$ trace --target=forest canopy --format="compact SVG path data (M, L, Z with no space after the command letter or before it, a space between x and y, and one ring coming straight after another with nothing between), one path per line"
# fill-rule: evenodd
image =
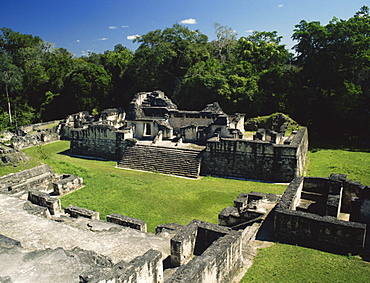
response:
M90 53L86 56L77 57L64 48L58 48L36 36L23 34L4 27L0 29L0 98L1 102L0 129L12 130L21 125L64 118L69 114L84 110L95 112L111 107L126 107L136 92L162 90L182 109L199 110L209 103L217 101L227 113L241 112L250 117L280 112L288 114L301 124L310 127L310 131L324 136L335 135L350 138L367 136L370 131L370 23L369 8L364 6L352 17L347 20L334 18L326 25L316 22L301 21L296 26L291 38L297 42L291 53L281 42L281 38L276 31L256 31L250 36L238 38L232 28L215 23L216 40L212 41L198 30L191 30L180 24L161 30L154 30L135 39L139 46L134 52L119 44L111 51L106 51L102 54Z

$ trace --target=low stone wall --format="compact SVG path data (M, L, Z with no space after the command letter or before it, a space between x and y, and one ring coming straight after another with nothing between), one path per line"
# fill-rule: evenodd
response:
M122 215L116 213L112 213L112 214L106 216L107 223L108 222L114 223L116 224L134 229L144 232L147 232L147 226L145 221L138 219Z
M214 241L223 236L227 234L231 229L217 225L198 220L194 220L185 227L175 236L171 240L171 261L172 265L177 266L184 265L191 259L193 255L199 255L203 253L212 243Z
M90 218L88 219L98 220L100 219L99 214L99 212L97 212L84 208L83 208L76 206L71 205L65 208L65 213L71 215L69 216L76 218L81 217Z
M55 175L52 169L48 165L44 164L33 168L15 173L13 173L0 177L0 193L12 194L17 193L21 191L25 191L39 187L43 187L44 190L48 190L51 189L51 184L55 179Z
M60 199L50 197L50 195L49 194L38 191L29 191L28 196L28 200L34 204L45 207L48 209L51 215L55 215L60 213L61 211L61 204Z
M117 131L114 127L107 125L101 125L90 125L88 128L74 129L71 132L71 141L70 152L71 154L80 155L90 156L102 158L115 160L119 160L126 145L125 139L133 137L128 132L124 131Z
M215 175L226 176L250 179L266 180L280 182L289 182L296 177L302 175L305 158L308 148L308 134L306 128L301 128L294 137L289 145L283 144L275 144L263 141L252 141L240 139L235 140L231 139L222 139L214 138L207 141L207 147L202 158L201 174L206 175Z
M12 137L12 145L15 149L19 149L18 150L23 148L30 147L60 140L59 134L57 133L55 129L51 129L49 130L43 130L42 132L38 132L33 134L28 134L24 136L16 136Z
M171 276L171 278L165 281L166 283L181 282L185 283L192 282L192 283L199 282L228 282L238 271L242 264L242 247L241 243L242 239L242 231L230 231L230 232L212 243L200 256L196 256L187 264L179 267L177 271Z
M158 251L151 249L144 254L144 255L137 257L129 263L122 261L113 266L112 268L104 271L99 270L87 271L80 275L80 283L101 283L116 282L135 283L139 282L152 283L163 283L163 271L162 254Z
M278 241L301 245L326 250L332 252L344 254L350 253L355 254L360 254L363 250L365 242L366 225L361 223L342 221L330 216L320 216L299 211L285 210L276 210L274 223L275 229L275 235Z
M77 189L81 188L83 185L83 178L68 174L64 174L59 176L58 175L59 181L53 182L53 193L56 195L63 195Z

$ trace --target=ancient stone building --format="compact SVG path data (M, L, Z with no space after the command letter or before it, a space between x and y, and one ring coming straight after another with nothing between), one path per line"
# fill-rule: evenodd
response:
M370 251L369 223L370 225L370 187L346 179L346 175L342 175L332 174L329 178L311 177L297 177L289 185L276 208L274 224L276 237L279 241L302 245L338 253L344 253L361 254L366 250Z
M137 93L125 113L121 108L104 110L99 116L92 116L85 112L80 113L69 116L63 124L61 132L62 137L71 141L70 154L91 156L119 161L119 167L140 170L158 172L196 178L201 174L285 182L291 181L294 177L302 175L308 144L308 138L307 129L303 127L288 137L284 137L286 128L282 127L270 129L259 129L251 140L244 137L244 114L226 115L216 101L200 111L178 110L176 105L160 91Z

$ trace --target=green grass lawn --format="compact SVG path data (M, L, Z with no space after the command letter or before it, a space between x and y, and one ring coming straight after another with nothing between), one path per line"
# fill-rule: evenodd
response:
M327 177L332 173L341 174L346 174L348 179L362 183L364 185L370 185L370 152L363 152L346 149L317 149L309 152L308 151L306 163L308 169L306 176Z
M61 198L63 208L71 204L100 212L101 219L105 219L106 214L116 213L141 219L147 222L148 230L154 232L156 225L175 222L186 225L193 219L198 219L217 224L218 213L227 206L232 206L235 198L242 192L254 191L280 194L284 192L286 185L280 185L210 177L204 177L198 180L193 180L152 173L134 171L115 168L116 163L112 161L102 161L72 157L61 153L69 148L69 142L62 141L39 147L30 148L23 150L28 154L50 165L55 172L73 174L84 178L85 187Z
M278 283L287 282L315 282L319 283L330 282L341 282L345 283L352 282L369 282L370 278L370 263L362 260L358 257L350 257L332 254L312 249L301 247L276 243L271 247L259 250L258 254L255 258L253 264L240 283L252 282L257 283L274 282Z
M50 165L55 172L73 174L84 178L85 187L62 198L63 208L71 204L99 211L103 220L106 215L114 212L141 219L147 222L149 231L153 232L155 227L159 224L175 222L182 224L186 224L195 218L217 224L217 215L224 207L233 205L233 200L242 192L256 191L281 194L287 186L263 183L207 177L197 180L192 180L151 173L133 171L114 168L116 162L92 160L72 157L61 153L69 148L69 142L61 141L44 146L25 149L24 151L39 160ZM282 244L276 244L268 248L261 249L252 266L244 277L243 282L369 282L370 274L370 264L357 257L349 257L337 255L300 247ZM316 149L308 153L306 175L327 177L332 173L348 174L348 179L360 182L365 185L370 185L370 153L358 151L341 149ZM0 175L4 174L0 167Z

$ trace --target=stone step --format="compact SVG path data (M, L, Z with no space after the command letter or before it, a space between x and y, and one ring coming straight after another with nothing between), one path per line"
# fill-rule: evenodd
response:
M321 193L305 191L302 191L301 195L301 199L309 200L314 201L318 201L323 198L323 195Z
M129 147L124 151L122 159L119 163L119 167L137 170L149 171L195 178L199 177L200 165L200 159L199 157L200 151L194 150L172 148L153 146L137 145L133 147Z

